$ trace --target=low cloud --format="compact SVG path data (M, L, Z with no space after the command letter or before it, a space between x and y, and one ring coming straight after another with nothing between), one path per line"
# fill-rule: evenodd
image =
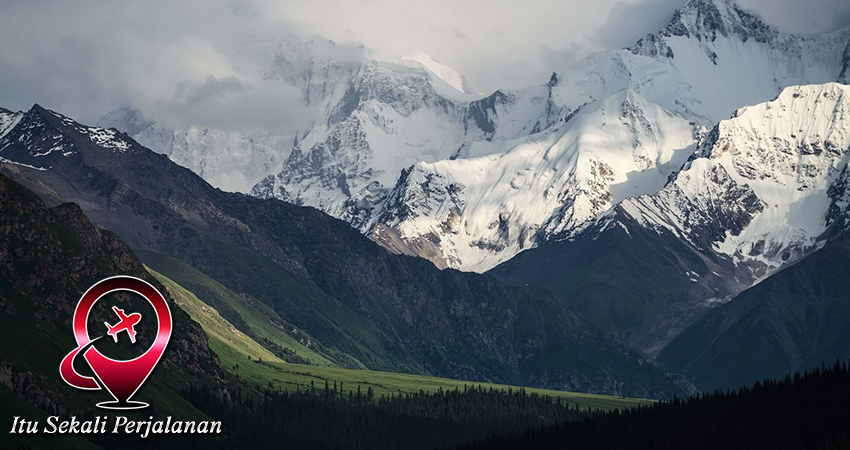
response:
M668 24L672 18L675 10L683 5L680 0L646 0L639 3L632 3L621 1L615 4L612 8L605 23L595 31L592 39L599 46L603 48L619 48L629 46L645 34L659 30Z
M234 76L220 78L210 76L201 83L186 81L178 83L174 97L170 99L160 99L144 113L159 123L178 128L201 124L210 127L227 131L235 131L247 129L281 128L298 129L307 125L306 120L309 116L303 104L301 91L286 82L279 80L268 80L259 85L247 85Z
M792 33L807 34L830 32L850 25L850 3L845 0L738 0L741 7L750 11L761 17L765 21L781 31Z
M278 40L297 35L308 41L312 36L324 36L339 42L359 42L380 55L404 56L424 52L463 73L473 87L482 92L545 83L553 69L595 51L631 45L638 37L661 28L685 0L599 0L591 3L572 0L465 0L402 1L392 0L153 0L140 2L104 0L12 0L4 3L0 30L0 107L26 109L36 102L89 122L113 108L130 104L158 121L177 126L190 124L231 129L277 127L283 122L297 124L303 115L303 95L283 81L267 79ZM782 30L806 34L827 31L850 23L850 3L833 0L740 0L741 5ZM328 46L324 49L332 59L359 58L366 50L352 45Z

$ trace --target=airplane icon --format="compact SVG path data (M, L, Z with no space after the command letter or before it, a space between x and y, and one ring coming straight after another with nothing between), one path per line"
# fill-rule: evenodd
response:
M107 334L113 337L116 344L118 341L118 333L122 331L127 331L132 343L135 343L136 332L133 328L142 318L140 313L133 313L128 316L123 309L113 306L113 310L118 316L120 320L116 325L111 325L105 321L104 323L108 329Z

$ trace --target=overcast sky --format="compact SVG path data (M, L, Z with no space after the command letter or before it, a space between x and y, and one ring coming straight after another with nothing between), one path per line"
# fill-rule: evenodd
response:
M424 52L463 73L474 88L482 92L545 82L553 68L591 52L629 45L642 35L660 29L685 0L521 0L149 0L134 2L111 0L0 0L0 106L11 109L27 109L35 102L88 121L117 106L130 103L177 125L195 124L212 126L263 127L268 117L298 117L297 93L282 83L260 83L261 70L240 60L238 40L250 33L287 30L303 36L322 35L340 42L360 42L382 54L402 56ZM850 2L843 0L739 0L740 4L780 30L799 33L825 32L850 24Z

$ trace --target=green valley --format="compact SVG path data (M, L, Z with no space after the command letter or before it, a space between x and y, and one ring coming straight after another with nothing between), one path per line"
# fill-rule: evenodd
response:
M216 309L182 286L149 267L150 272L164 285L180 307L199 323L209 336L209 346L219 357L223 365L231 374L254 385L294 391L298 390L323 389L326 383L333 385L340 384L341 393L371 390L377 396L407 393L448 391L472 386L504 391L516 391L523 389L527 392L558 399L573 407L595 410L627 409L635 406L651 404L653 400L626 398L504 385L417 375L349 368L335 366L326 359L315 359L324 363L316 365L294 364L285 361L225 319ZM311 358L322 358L279 330L262 336L274 336L282 340L275 345L286 348L299 355ZM263 322L261 315L267 312L252 309L253 303L241 304L237 300L229 305L240 310L246 323L257 326ZM193 281L196 285L208 287L205 292L214 292L232 300L234 295L223 287L219 289L214 281L204 278L203 274L197 273Z
M135 252L151 271L161 279L166 279L179 291L194 293L203 298L205 303L216 310L222 319L235 329L245 334L282 360L297 361L312 365L363 368L362 364L353 357L337 350L324 348L313 338L281 318L271 307L246 295L240 296L203 273L180 261L160 253L136 249Z

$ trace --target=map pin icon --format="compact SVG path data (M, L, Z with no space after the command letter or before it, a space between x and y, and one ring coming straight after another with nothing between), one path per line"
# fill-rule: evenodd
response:
M96 302L109 293L120 291L128 291L144 297L153 307L157 317L158 324L156 337L151 347L142 355L132 360L120 361L109 358L100 353L94 346L89 346L82 354L107 391L114 397L115 401L101 402L96 406L106 409L141 409L149 404L129 400L147 379L161 357L170 338L172 329L172 319L169 307L160 292L146 281L130 276L117 276L102 280L90 288L82 297L76 308L73 319L73 328L78 347L66 357L72 369L74 355L94 341L88 337L87 324L89 313ZM74 372L67 377L63 371L63 377L73 385L85 384L85 379ZM77 376L84 383L72 383L67 379ZM88 379L90 385L93 380Z

